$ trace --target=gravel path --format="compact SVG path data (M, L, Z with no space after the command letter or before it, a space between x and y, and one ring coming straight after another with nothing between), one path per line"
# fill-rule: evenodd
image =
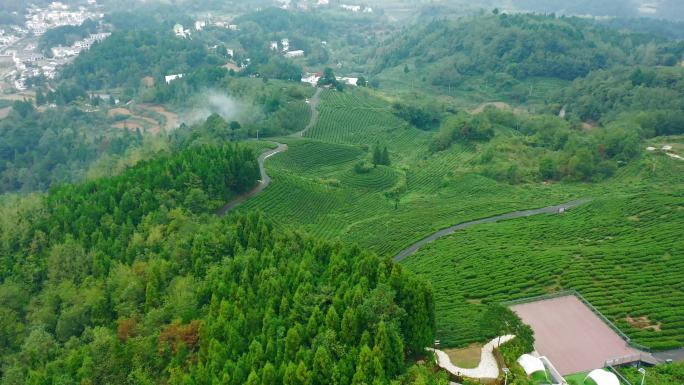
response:
M469 369L458 367L452 363L447 353L440 350L428 348L428 350L435 352L440 367L446 370L453 375L481 379L495 379L499 377L499 368L492 350L516 337L513 335L505 335L493 339L482 348L481 355L481 359L478 367Z
M406 248L396 255L393 259L398 262L415 253L423 246L435 240L452 234L459 230L461 230L476 225L488 223L493 223L505 220L531 216L542 214L554 214L574 208L590 201L590 199L582 199L559 205L529 210L516 211L495 216L462 223L440 230Z

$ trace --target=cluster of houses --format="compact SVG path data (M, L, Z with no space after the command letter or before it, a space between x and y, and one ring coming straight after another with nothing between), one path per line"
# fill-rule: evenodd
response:
M340 7L341 8L347 11L355 12L372 13L374 10L370 7L365 6L361 5L341 4Z
M64 65L74 58L81 52L90 48L95 43L103 40L110 36L110 33L97 33L89 36L82 40L76 42L71 46L67 47L59 46L51 48L52 58L47 58L42 54L37 51L35 46L30 44L20 51L12 49L5 52L6 57L11 57L14 64L15 70L9 74L11 78L14 78L14 88L21 90L27 89L27 80L33 77L44 76L48 79L52 79L56 76L58 67Z
M80 52L84 50L88 50L94 43L103 41L112 34L104 31L104 33L100 33L92 34L84 39L76 42L70 47L58 46L51 49L54 58L64 58L73 56L77 56Z
M21 91L28 88L28 80L34 77L43 76L49 79L56 77L58 67L67 63L82 51L89 49L91 45L107 38L110 33L96 33L76 42L71 47L64 47L60 46L52 48L52 57L47 59L38 49L35 43L29 43L23 46L21 44L26 38L43 35L47 30L66 25L80 25L85 21L89 19L97 20L103 18L103 14L94 11L92 7L96 6L96 0L88 0L88 7L81 6L76 9L72 9L67 5L60 2L52 2L45 9L32 4L27 10L25 26L11 26L8 30L0 29L0 63L5 64L7 71L0 74L11 86Z
M311 0L310 2L302 1L297 2L296 6L300 9L307 10L312 7L325 7L330 5L330 0ZM348 4L341 4L340 7L341 8L348 11L357 12L372 13L373 9L370 7L362 5ZM292 8L292 0L277 0L279 8L287 10Z
M194 30L199 32L206 28L208 25L214 26L220 28L225 28L230 30L235 31L239 30L238 26L225 21L217 20L213 21L209 15L207 18L194 21ZM173 26L173 32L176 37L184 39L190 39L192 32L190 29L186 29L182 24L178 23Z
M100 19L104 17L104 14L90 11L88 8L81 6L75 10L71 10L68 5L58 2L53 2L46 8L41 8L34 5L29 8L26 16L27 20L25 25L27 30L36 36L40 36L49 29L67 25L72 25L76 26L81 24L88 19ZM89 5L96 5L95 1L89 1Z
M297 2L297 8L304 10L308 10L311 6L318 7L323 7L330 6L330 0L312 0L311 5L309 2L301 1ZM372 13L373 9L367 6L355 4L340 4L339 7L344 10L354 12ZM292 8L292 0L277 0L279 8L286 10Z

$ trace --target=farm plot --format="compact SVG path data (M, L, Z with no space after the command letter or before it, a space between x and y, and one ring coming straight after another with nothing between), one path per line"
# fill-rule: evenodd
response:
M561 375L567 375L603 367L605 362L616 357L622 357L640 353L628 346L626 342L574 295L567 296L511 306L512 310L518 314L525 323L531 326L535 334L535 348L542 355L548 357Z
M389 104L383 100L369 96L363 91L351 91L342 93L333 91L327 91L323 93L319 111L320 115L318 123L307 133L308 137L331 143L371 145L381 142L389 147L390 151L414 153L416 148L426 148L431 134L411 127L392 114Z
M657 176L659 182L643 177L620 177L611 188L611 194L560 216L533 217L474 227L432 243L404 261L405 266L431 281L435 292L438 336L444 343L456 346L483 339L479 325L483 304L527 297L568 289L577 290L632 339L654 349L665 349L684 345L684 241L681 236L684 225L684 186L678 170L671 170Z

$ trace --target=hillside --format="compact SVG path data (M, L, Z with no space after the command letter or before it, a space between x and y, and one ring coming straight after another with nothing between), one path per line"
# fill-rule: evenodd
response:
M231 147L222 148L200 147L139 164L114 178L58 188L42 199L26 198L2 209L0 274L1 278L3 381L62 381L91 383L160 382L206 381L217 377L227 384L325 384L332 378L341 385L399 378L407 382L428 376L417 367L407 374L407 357L418 354L433 340L434 326L430 288L388 261L356 248L322 242L291 230L277 229L258 213L222 220L206 214L232 194L249 188L256 179L255 159L250 151Z
M440 11L460 7L454 3L376 0L373 9L295 2L291 10L268 7L265 0L232 5L218 1L188 5L147 3L137 8L131 0L130 9L107 16L113 35L82 54L55 79L40 79L34 90L14 95L0 122L0 384L320 385L473 385L459 370L448 375L426 347L443 348L457 366L500 366L488 384L542 385L547 373L527 376L517 359L553 340L510 309L508 301L575 291L596 307L585 311L615 339L616 351L625 351L627 341L659 358L679 355L684 347L684 244L681 238L684 220L684 43L658 34L637 33L601 20L489 11L474 14L473 4L442 17ZM646 383L679 384L682 365L649 367ZM191 27L191 37L177 39L170 28L178 22ZM300 81L303 73L324 73L316 87ZM576 5L617 12L616 2ZM284 47L306 50L305 56L285 57ZM512 0L507 5L543 6L536 0ZM481 346L493 346L510 340L489 355ZM587 376L570 372L574 385ZM617 369L638 380L638 371ZM591 362L601 366L618 354ZM164 76L173 73L185 75L167 82ZM570 343L553 341L560 352ZM578 356L592 348L581 342Z
M581 19L531 15L509 15L503 14L461 19L456 21L440 20L405 30L384 42L369 54L374 73L387 88L397 90L432 87L439 93L450 94L458 89L474 94L486 87L498 94L519 102L543 97L534 81L541 78L544 82L574 80L596 70L610 68L617 65L677 65L684 52L684 44L648 35L610 29ZM410 79L401 88L395 84L403 75ZM548 89L557 88L557 84L550 83ZM406 75L399 73L402 68Z

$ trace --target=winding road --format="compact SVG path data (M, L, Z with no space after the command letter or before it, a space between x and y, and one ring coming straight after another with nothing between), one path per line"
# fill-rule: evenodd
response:
M261 153L258 159L258 163L260 174L260 179L255 187L251 190L235 198L216 211L218 216L223 216L246 201L262 192L270 184L271 179L267 173L264 164L267 158L287 150L288 146L282 143L274 142L278 146L274 149L271 149ZM320 96L322 91L319 87L309 101L310 111L310 120L306 127L302 130L291 134L290 137L303 137L305 133L317 123L319 114L318 115L317 107L320 102Z
M527 210L516 211L495 216L465 222L437 231L429 236L409 246L393 257L394 261L398 262L417 252L421 247L435 240L452 234L457 231L476 225L488 223L493 223L505 220L531 216L542 214L556 214L577 207L590 201L590 199L582 199L555 206L551 206L542 208Z
M440 230L417 242L407 247L394 257L394 261L398 262L415 253L423 246L435 240L452 234L457 231L479 224L500 222L499 221L542 214L553 214L565 211L586 203L591 199L581 199L564 204L536 209L516 211L495 216L470 221L462 223ZM217 215L223 216L246 201L262 192L270 184L271 179L267 173L264 164L267 159L272 156L285 151L289 148L286 143L273 142L278 145L275 149L271 149L264 152L258 157L258 162L260 173L260 179L257 185L251 190L239 196L227 203L217 211ZM308 102L310 109L310 119L308 124L300 131L293 133L289 137L301 138L317 123L319 116L317 108L320 102L320 98L322 91L319 87Z

